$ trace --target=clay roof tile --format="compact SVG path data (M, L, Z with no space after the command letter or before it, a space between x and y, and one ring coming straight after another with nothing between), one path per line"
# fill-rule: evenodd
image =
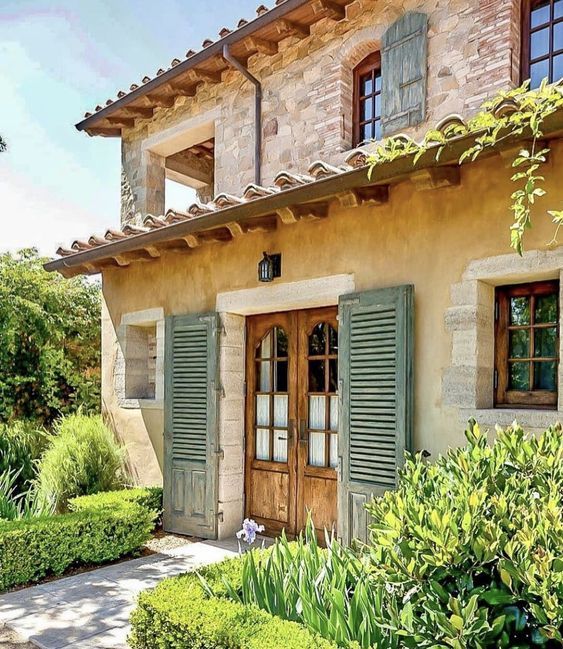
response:
M155 229L163 227L167 224L164 218L160 216L156 216L149 214L143 219L144 226L150 229Z
M224 193L220 193L213 201L217 208L222 209L236 205L240 204L245 201L240 198L230 194Z
M107 244L108 242L105 238L97 235L93 235L88 239L88 243L92 246L98 246Z
M93 246L89 243L87 241L81 240L76 240L72 243L71 248L75 251L83 251L91 249Z
M127 238L127 236L123 231L119 230L112 229L108 229L105 234L105 239L110 242L115 241L121 240L125 238Z
M193 217L189 214L175 210L169 209L166 213L165 218L166 224L171 224L187 220Z
M354 168L358 168L367 165L368 153L365 149L357 148L349 153L346 157L345 160L347 164Z
M132 235L141 234L148 231L148 228L132 224L126 224L123 228L122 230L125 235Z
M317 180L342 173L343 169L329 164L321 160L317 160L310 165L307 172Z
M252 200L273 194L279 191L279 188L275 187L265 187L254 183L250 183L244 188L243 195L246 200Z
M282 190L283 190L312 182L315 180L310 176L299 174L293 174L287 171L282 171L278 173L274 179L274 184Z
M196 202L189 206L187 211L192 217L199 216L210 213L215 211L215 210L211 203L203 204L199 202Z

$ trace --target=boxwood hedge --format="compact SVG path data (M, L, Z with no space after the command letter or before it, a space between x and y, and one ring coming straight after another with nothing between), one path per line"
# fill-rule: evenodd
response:
M221 596L223 576L231 583L240 582L241 562L237 557L211 566L200 571L217 596L210 598L203 587L198 575L192 573L164 580L154 589L141 594L136 608L132 615L132 633L128 641L133 649L280 649L335 649L336 645L310 632L300 624L280 619L256 607L242 605Z
M104 493L76 498L70 502L71 513L11 521L0 521L0 590L40 580L48 575L60 575L68 568L82 565L99 564L114 560L137 551L149 538L160 509L159 490L135 489Z

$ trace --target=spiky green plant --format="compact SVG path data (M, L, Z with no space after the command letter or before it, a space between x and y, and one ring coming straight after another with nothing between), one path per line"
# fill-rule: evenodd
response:
M309 518L305 531L295 542L289 542L284 534L276 540L273 547L266 553L253 550L243 556L242 576L240 589L226 578L224 584L226 594L235 601L249 605L253 604L281 618L302 623L311 630L343 647L384 647L391 649L398 646L387 631L376 621L385 615L383 604L385 595L383 587L370 577L362 560L350 549L344 546L332 535L326 534L326 548L320 547L313 524ZM214 595L214 590L203 582L210 596Z

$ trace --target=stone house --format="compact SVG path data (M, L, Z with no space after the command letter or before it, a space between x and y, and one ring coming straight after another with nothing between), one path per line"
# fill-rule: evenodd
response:
M525 79L554 81L563 75L563 0L279 0L273 8L258 6L256 18L221 30L217 41L210 41L88 114L76 127L92 135L122 138L122 206L120 227L75 243L45 267L66 275L101 273L103 284L103 408L124 443L139 483L165 483L165 528L202 537L231 536L246 515L264 523L269 533L300 530L310 509L318 529L335 525L345 539L366 535L365 499L393 487L404 450L427 450L433 456L463 442L464 423L472 415L487 427L515 420L536 430L556 420L563 409L559 363L560 278L563 249L547 244L553 233L548 219L537 217L523 257L509 250L511 156L519 143L511 140L470 164L458 166L461 141L440 160L397 158L367 173L366 156L376 140L399 133L417 139L434 124L440 128L473 114L484 99ZM555 176L563 164L562 115L555 114L544 134L551 150L546 185L551 203L560 204L563 191ZM166 177L195 188L200 199L184 211L163 212Z

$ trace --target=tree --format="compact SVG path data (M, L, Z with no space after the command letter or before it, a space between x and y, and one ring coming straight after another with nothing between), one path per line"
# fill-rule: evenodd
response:
M54 273L47 273L43 268L44 259L40 257L36 249L26 249L14 254L8 253L0 254L0 422L22 419L32 419L49 426L59 415L69 413L81 408L83 412L98 412L100 404L100 322L101 297L99 285L81 277L66 280Z
M0 134L0 152L4 152L7 148L7 144Z

